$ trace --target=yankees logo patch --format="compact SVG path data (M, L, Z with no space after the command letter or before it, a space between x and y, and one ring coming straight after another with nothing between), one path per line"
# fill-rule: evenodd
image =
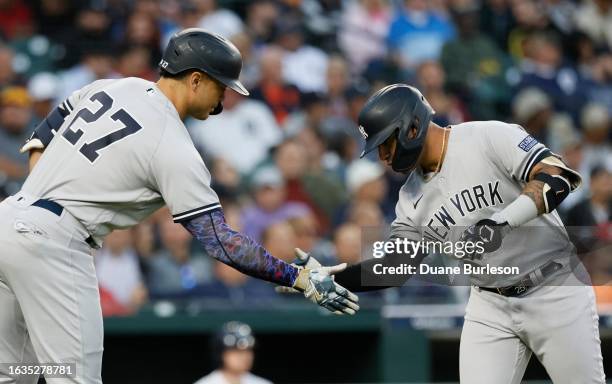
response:
M533 148L538 142L533 136L529 135L523 139L518 145L518 147L527 152Z
M364 127L360 125L358 128L360 133L364 139L367 139L368 138L368 134L365 131Z

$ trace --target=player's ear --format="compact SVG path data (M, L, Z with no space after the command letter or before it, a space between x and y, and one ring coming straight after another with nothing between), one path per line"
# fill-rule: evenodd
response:
M196 92L200 86L201 87L203 84L204 78L202 73L198 71L193 71L189 77L189 87L192 91Z

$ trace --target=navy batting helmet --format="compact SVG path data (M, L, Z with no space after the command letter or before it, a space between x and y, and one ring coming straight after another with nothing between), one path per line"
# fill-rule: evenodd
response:
M364 137L366 144L361 156L375 149L393 135L397 135L397 145L392 164L394 170L400 172L411 172L414 168L422 151L427 130L433 115L435 113L420 91L413 87L403 84L395 84L384 87L369 98L360 112L358 120L360 133ZM409 135L414 127L415 135Z
M171 37L159 65L161 69L173 75L184 71L193 69L201 71L242 95L249 95L248 91L239 80L242 64L242 58L240 53L233 43L221 36L207 32L199 28L189 28L175 34Z

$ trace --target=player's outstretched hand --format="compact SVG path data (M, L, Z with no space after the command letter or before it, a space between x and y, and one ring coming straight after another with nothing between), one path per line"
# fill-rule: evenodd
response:
M483 219L466 229L461 236L460 241L465 242L481 243L484 253L490 253L495 251L501 247L503 238L510 229L509 225L506 223L497 223L496 221L489 219ZM481 258L483 255L476 252L470 257L475 258Z
M359 309L358 300L357 296L340 285L334 282L333 275L344 270L347 266L346 262L338 265L325 267L321 266L314 268L305 268L301 269L293 287L297 290L303 293L306 298L312 301L336 314L347 314L354 315Z
M312 269L318 268L322 266L321 263L309 254L299 248L295 248L296 259L290 264L298 267ZM274 290L278 293L302 293L294 288L284 286L277 286Z

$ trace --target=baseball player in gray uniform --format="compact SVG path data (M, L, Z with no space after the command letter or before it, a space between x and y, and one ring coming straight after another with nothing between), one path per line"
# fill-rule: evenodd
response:
M575 250L555 209L581 182L580 175L565 165L560 158L518 126L497 121L470 122L444 128L430 121L434 111L416 88L401 84L384 87L367 101L359 117L360 131L366 142L364 154L378 148L379 158L395 170L409 175L399 194L390 240L430 241L479 244L480 249L462 255L461 264L473 267L467 277L472 286L460 344L460 381L464 384L520 383L530 357L534 353L555 383L581 384L605 382L598 327L598 319L592 286L581 282L575 275L584 271L582 264L571 264ZM382 258L374 258L349 267L335 276L335 281L352 291L367 291L400 284L415 273L384 276L382 267L395 268L410 265L420 270L429 257L422 249L415 253L398 250L387 251ZM297 263L311 267L319 266L318 262L300 252ZM518 273L501 274L490 272L514 266ZM456 253L444 257L457 258Z
M353 314L358 308L356 296L334 283L331 275L343 269L345 264L329 268L300 269L275 258L255 242L230 228L225 222L217 194L210 188L210 174L188 135L182 120L188 116L200 119L220 113L226 86L244 95L249 95L238 79L242 64L240 53L228 40L199 29L188 29L173 36L160 63L161 79L155 83L136 78L97 81L72 94L43 121L23 150L31 152L33 168L21 191L0 203L0 347L0 377L0 383L36 383L39 377L19 375L12 365L76 363L76 373L62 377L46 376L47 383L101 383L103 328L97 283L91 249L100 247L105 236L114 229L133 226L166 203L175 221L182 223L211 256L249 275L302 291L309 299L338 314Z

